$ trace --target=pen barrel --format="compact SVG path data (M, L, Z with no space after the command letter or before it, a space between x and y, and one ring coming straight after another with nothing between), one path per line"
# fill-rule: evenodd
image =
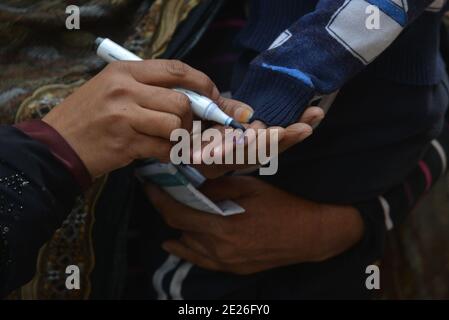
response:
M175 88L174 90L184 94L189 98L193 113L197 116L205 120L214 121L227 126L234 120L226 114L210 99L200 95L195 92L181 88ZM142 61L142 59L136 55L112 41L108 39L99 38L96 40L97 46L97 55L107 62L120 61Z
M186 95L189 99L191 104L192 110L195 115L205 120L213 121L217 122L221 124L228 125L233 119L227 115L210 99L206 97L200 95L195 92L181 88L177 88L173 90L175 90Z
M206 108L204 112L204 119L208 119L207 120L216 122L227 126L231 123L233 119L222 111L215 103L211 101L211 102Z
M97 55L107 62L120 61L142 61L142 59L136 55L108 39L104 39L98 46L97 51Z

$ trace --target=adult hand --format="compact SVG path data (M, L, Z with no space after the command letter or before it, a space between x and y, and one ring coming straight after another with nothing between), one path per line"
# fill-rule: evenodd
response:
M219 97L219 92L211 80L204 74L179 61L169 60L149 60L140 62L115 62L110 64L101 72L81 87L42 119L57 130L67 141L85 164L93 178L113 170L122 167L139 158L154 157L164 161L168 160L170 151L172 145L169 140L171 132L176 128L192 129L192 112L188 98L184 95L169 89L177 86L196 91L217 101Z
M250 274L277 267L306 262L321 261L342 253L360 240L363 233L363 223L357 209L347 206L337 206L314 203L292 195L252 177L226 177L208 181L201 190L212 199L217 201L227 199L234 201L247 210L242 214L226 217L210 214L192 209L177 202L156 186L147 186L147 192L151 202L160 212L168 225L183 232L182 237L165 242L162 247L170 253L206 269L241 274Z
M324 112L321 108L312 106L307 108L298 121L286 128L280 127L268 127L260 121L255 121L244 126L248 129L253 129L256 134L254 140L255 141L265 134L265 150L271 150L270 143L278 143L278 155L295 145L303 141L313 133L313 128L317 126L324 117ZM211 128L219 130L222 134L223 140L203 143L201 150L194 150L193 155L193 159L205 159L210 156L209 150L214 149L214 158L216 157L215 152L219 152L223 164L215 165L208 165L203 163L194 165L199 171L209 179L213 179L222 176L231 171L242 170L253 167L257 167L257 164L244 163L238 165L234 158L233 164L225 164L226 155L230 153L236 154L236 146L234 143L230 144L226 144L226 129L222 126L216 125ZM253 113L251 107L241 102L231 99L226 99L220 97L218 103L221 109L241 123L247 123L250 119ZM244 154L245 154L245 159L249 159L248 154L252 151L258 154L256 148L260 145L253 143L254 148L251 151L251 143L246 142ZM272 135L275 130L277 141L271 140Z

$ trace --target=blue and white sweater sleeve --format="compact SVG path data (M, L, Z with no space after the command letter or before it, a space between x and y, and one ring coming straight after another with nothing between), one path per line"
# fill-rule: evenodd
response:
M277 125L286 126L295 122L313 97L334 92L342 87L348 80L359 72L390 46L408 24L412 22L428 8L443 0L321 0L313 12L302 17L276 39L269 49L261 53L251 64L242 84L235 94L235 98L246 102L256 110L252 120L260 120L269 125Z

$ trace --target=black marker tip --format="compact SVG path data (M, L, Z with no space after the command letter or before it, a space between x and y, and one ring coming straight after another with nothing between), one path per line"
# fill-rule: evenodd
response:
M235 129L239 129L243 131L244 133L246 130L246 129L243 125L238 122L234 120L233 119L229 125L231 127Z

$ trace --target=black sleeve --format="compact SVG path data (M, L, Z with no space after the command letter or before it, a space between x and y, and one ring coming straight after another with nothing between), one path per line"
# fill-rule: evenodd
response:
M43 245L53 234L70 212L76 198L81 192L80 188L68 170L50 152L45 145L32 139L21 131L11 126L0 126L0 298L29 281L34 276L38 252Z

